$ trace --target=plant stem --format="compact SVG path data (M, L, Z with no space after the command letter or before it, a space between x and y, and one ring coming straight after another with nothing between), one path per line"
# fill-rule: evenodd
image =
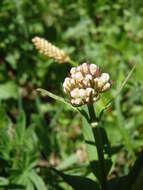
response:
M100 171L100 179L102 190L107 190L107 184L106 175L105 166L104 155L103 148L102 137L100 132L100 128L97 126L92 128L93 131L96 144L97 151L99 163ZM90 117L90 121L91 123L95 121L96 121L97 118L96 117L95 111L93 105L94 104L89 104L88 107L88 109ZM96 132L95 130L96 128Z
M68 62L73 66L76 67L79 65L74 61L70 59Z

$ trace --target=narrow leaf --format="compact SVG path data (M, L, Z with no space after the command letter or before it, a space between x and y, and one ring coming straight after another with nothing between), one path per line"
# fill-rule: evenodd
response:
M59 101L67 105L74 110L78 111L77 110L77 109L71 105L71 104L66 101L65 100L65 99L50 92L46 90L39 88L37 90L39 93L40 91L43 96L48 96L57 101Z
M36 172L32 171L29 177L30 177L30 178L37 190L47 190L46 186L42 178L35 173Z
M65 174L61 172L57 171L59 170L54 170L58 175L62 177L65 182L66 182L71 186L72 186L74 190L88 190L86 189L91 190L99 190L99 188L98 184L94 181L88 178L82 176L78 176Z

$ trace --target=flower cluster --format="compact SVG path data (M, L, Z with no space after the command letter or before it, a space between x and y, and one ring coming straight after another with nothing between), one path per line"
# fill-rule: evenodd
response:
M32 40L32 41L34 44L37 50L39 50L40 53L50 58L52 58L58 62L58 63L62 63L69 62L70 59L68 55L62 50L58 48L43 38L38 37L34 37Z
M91 64L83 63L83 64L76 67L71 68L70 72L70 76L66 78L63 84L64 92L71 97L71 104L74 106L80 106L84 104L88 104L90 102L94 102L98 100L99 98L99 94L104 92L111 88L111 84L110 77L108 73L102 73L101 75L100 68L95 65L96 64Z

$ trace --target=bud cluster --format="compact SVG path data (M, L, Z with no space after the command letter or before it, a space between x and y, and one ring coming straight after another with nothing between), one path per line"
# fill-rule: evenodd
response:
M34 44L37 50L39 50L40 53L50 58L52 58L58 62L60 63L64 63L69 61L70 59L68 55L62 50L52 44L43 38L38 37L34 37L32 40L32 41Z
M66 78L63 84L64 92L71 97L71 104L74 106L80 106L84 104L88 104L90 102L94 102L98 100L99 98L99 94L104 92L108 90L111 86L110 77L108 73L102 73L101 75L100 68L95 65L96 64L91 64L83 63L83 64L76 67L71 68L70 72L70 76Z

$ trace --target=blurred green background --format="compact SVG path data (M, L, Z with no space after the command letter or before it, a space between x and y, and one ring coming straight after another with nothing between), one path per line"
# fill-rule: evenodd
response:
M0 187L3 189L21 189L24 185L26 190L44 190L48 189L53 190L70 190L71 188L49 168L52 166L66 170L70 173L89 176L93 178L86 167L88 163L82 133L82 125L80 115L75 113L66 106L49 98L41 97L36 93L36 89L40 87L48 90L63 97L62 84L71 67L69 64L59 64L50 59L45 58L36 51L31 41L33 37L37 36L45 38L60 48L64 49L70 56L74 60L79 64L85 62L90 63L94 63L102 67L102 71L109 72L114 83L113 87L106 95L106 99L114 97L120 86L135 63L137 63L136 69L127 84L110 109L104 114L103 123L112 145L116 146L123 145L122 149L113 157L115 163L112 169L110 176L119 176L127 174L130 166L134 159L142 149L143 141L143 65L143 0L79 0L75 1L71 0L59 0L55 1L45 0L1 0L0 3Z

